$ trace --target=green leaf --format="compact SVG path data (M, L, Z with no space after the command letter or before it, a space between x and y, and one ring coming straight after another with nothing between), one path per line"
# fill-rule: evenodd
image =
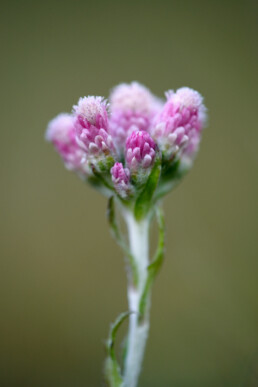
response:
M116 359L114 347L116 336L118 330L121 325L129 315L132 312L127 312L120 314L113 324L112 324L110 329L109 336L106 343L107 357L105 364L105 377L110 387L121 387L123 383L123 379L121 375L121 370L119 365Z
M131 269L132 277L132 281L134 286L137 287L138 283L138 272L137 267L134 256L131 253L121 233L116 220L115 207L115 197L111 196L108 201L107 214L107 216L112 233L119 246L121 247L124 253L128 260Z
M120 235L116 221L115 212L114 196L111 196L108 201L107 213L107 217L112 231L116 239L120 239Z
M185 175L187 171L186 169L183 169L180 163L180 160L177 160L169 163L163 161L162 166L162 170L158 186L156 191L155 194L154 200L156 201L161 198L173 189L180 181Z
M93 175L87 178L86 181L88 183L94 188L98 191L105 196L110 197L111 192L109 188L108 188L104 185L103 184L100 180Z
M94 164L91 164L91 168L95 178L98 182L98 184L102 185L107 188L112 192L114 191L114 190L113 186L104 178L106 177L104 173L100 173L97 169Z
M146 183L143 189L136 200L134 211L135 218L138 220L142 219L146 216L150 209L152 204L152 198L158 183L160 175L161 169L160 159L157 157L156 161L154 165Z
M165 235L165 231L164 216L161 208L156 208L156 214L159 227L159 239L157 249L154 258L147 268L148 272L147 280L146 281L142 296L140 300L139 309L139 320L141 321L144 317L146 308L149 298L150 291L153 283L161 267L164 260L164 255Z

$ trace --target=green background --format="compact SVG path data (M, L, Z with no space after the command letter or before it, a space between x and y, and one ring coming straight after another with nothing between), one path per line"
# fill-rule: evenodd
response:
M10 1L1 3L1 108L0 169L1 173L0 264L0 387L53 387L101 386L104 355L103 345L111 321L126 308L126 284L122 253L110 236L105 216L106 200L64 168L58 156L43 137L47 122L61 111L69 111L81 95L107 95L113 86L123 81L139 80L160 97L166 89L191 86L203 93L211 121L204 133L199 156L192 171L175 191L167 197L164 204L167 230L166 261L154 287L151 317L151 327L140 387L237 387L258 385L258 301L257 222L258 172L257 94L255 72L257 64L257 3L253 1L51 1Z

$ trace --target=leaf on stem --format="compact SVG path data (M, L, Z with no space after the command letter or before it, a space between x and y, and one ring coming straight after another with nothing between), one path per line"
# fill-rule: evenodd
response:
M132 312L125 312L120 314L113 324L112 324L110 329L109 336L106 343L107 357L105 364L105 377L109 387L121 387L123 383L123 380L120 367L116 359L114 347L116 336L118 330L121 325L129 315Z
M91 164L91 168L94 176L98 181L100 185L101 183L103 186L107 188L112 192L114 192L114 189L110 183L104 178L103 173L101 173L99 172L94 164Z
M91 176L89 176L86 180L87 183L89 184L98 191L105 196L110 197L111 192L109 188L108 188L104 185L103 184L100 180L93 175Z
M161 198L173 189L178 184L188 171L188 169L183 167L182 166L179 160L177 160L167 164L163 162L162 170L159 182L157 189L155 193L154 200L156 201Z
M143 189L136 200L134 211L135 219L140 220L144 218L150 210L152 202L152 198L158 183L160 175L161 169L160 159L157 157L156 161L154 165L146 183Z
M150 291L155 278L157 275L162 265L164 258L165 233L164 216L162 210L158 207L156 211L157 220L159 228L159 237L158 246L154 258L147 268L148 272L148 275L139 306L139 320L141 321L144 317Z

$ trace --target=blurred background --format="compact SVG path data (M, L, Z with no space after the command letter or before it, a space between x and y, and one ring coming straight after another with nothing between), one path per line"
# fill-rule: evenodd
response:
M55 387L102 386L103 344L110 324L119 313L127 309L125 272L122 254L110 236L105 216L106 200L65 169L51 145L44 141L44 132L48 121L61 111L69 111L81 95L108 95L109 90L118 83L136 80L144 84L161 98L167 89L189 86L200 91L209 110L210 124L204 134L199 156L192 171L175 191L167 197L164 204L167 229L166 261L154 287L151 317L151 327L140 387L235 387L258 386L258 296L257 225L258 170L257 93L255 73L257 62L257 1L151 1L79 1L17 1L1 2L1 119L0 160L1 181L0 256L0 387Z

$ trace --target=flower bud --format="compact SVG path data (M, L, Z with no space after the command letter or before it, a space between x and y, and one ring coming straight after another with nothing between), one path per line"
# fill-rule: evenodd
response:
M199 143L200 139L200 133L204 126L206 118L206 109L204 105L202 96L196 91L186 87L183 87L176 92L170 91L166 93L167 100L161 112L155 119L155 123L151 131L153 138L157 141L165 159L173 159L176 155L180 156L188 147L193 148L195 144Z
M84 149L90 161L95 164L109 165L112 161L115 154L115 150L112 138L108 132L108 125L107 104L102 97L96 97L90 96L88 97L80 98L77 106L74 106L75 122L75 126L78 144Z
M127 138L126 145L126 163L129 169L135 174L140 170L146 171L151 168L154 162L156 153L156 145L154 141L148 133L144 131L135 131Z
M46 140L52 142L57 152L59 153L63 160L67 169L75 171L82 175L86 175L90 173L87 165L85 152L80 148L76 141L76 136L74 124L74 118L71 114L61 113L57 117L50 121L45 136Z
M130 184L130 172L128 168L124 168L122 163L116 162L112 168L111 169L112 182L113 182L115 189L122 198L127 198L132 192L132 188Z

